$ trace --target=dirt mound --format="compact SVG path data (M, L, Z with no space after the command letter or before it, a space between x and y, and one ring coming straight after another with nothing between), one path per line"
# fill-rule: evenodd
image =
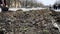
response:
M0 13L0 26L1 28L0 29L3 29L4 28L6 33L10 34L8 33L13 34L20 34L18 33L23 34L59 34L58 30L54 28L52 27L54 27L51 22L51 18L50 20L51 16L50 14L52 14L52 12L46 9L44 10L35 10L34 12L34 10L23 12L25 11L18 11L14 12L10 11L12 12L8 12L2 13L4 12Z

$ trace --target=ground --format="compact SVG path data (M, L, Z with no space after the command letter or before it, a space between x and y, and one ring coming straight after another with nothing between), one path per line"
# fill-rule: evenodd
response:
M8 34L59 34L59 32L58 28L55 28L52 23L51 18L52 17L55 15L56 14L52 14L55 13L47 9L43 9L41 10L32 10L24 12L25 11L18 11L12 12L14 11L6 12L1 12L0 15L0 30L5 29L5 33ZM53 15L53 16L52 16L52 15Z

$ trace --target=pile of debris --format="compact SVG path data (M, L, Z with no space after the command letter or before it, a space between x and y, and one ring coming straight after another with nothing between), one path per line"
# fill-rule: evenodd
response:
M54 27L51 21L51 17L53 16L49 15L53 13L52 12L46 9L42 10L32 10L24 12L25 11L21 11L11 12L13 11L7 12L3 12L5 13L1 12L0 15L0 30L3 29L5 29L5 33L8 34L59 34L59 31L56 29L52 27Z

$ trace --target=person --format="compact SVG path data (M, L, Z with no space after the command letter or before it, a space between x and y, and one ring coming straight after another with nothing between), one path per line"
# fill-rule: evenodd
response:
M59 3L57 7L58 7L59 10L60 8L60 4Z
M2 1L3 0L0 0L0 6L1 8Z
M2 11L8 11L7 1L5 0L0 0L0 7Z
M5 6L7 5L7 4L6 0L0 0L0 6L1 4Z
M0 4L2 4L2 0L0 0Z
M55 5L52 6L54 7L52 8L57 9L57 6Z

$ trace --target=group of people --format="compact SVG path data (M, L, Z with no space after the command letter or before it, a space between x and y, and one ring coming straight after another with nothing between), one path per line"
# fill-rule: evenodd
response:
M53 5L53 8L56 9L60 9L60 4L56 4L58 5Z

